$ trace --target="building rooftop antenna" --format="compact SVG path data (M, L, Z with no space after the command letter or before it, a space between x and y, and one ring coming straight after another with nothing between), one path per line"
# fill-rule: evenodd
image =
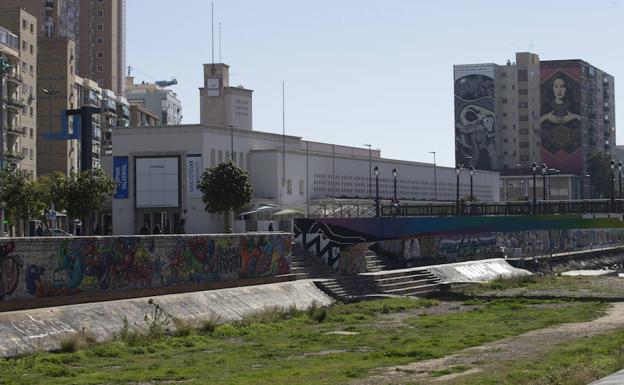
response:
M211 2L211 49L212 53L211 57L212 69L213 74L214 72L214 45L214 2Z

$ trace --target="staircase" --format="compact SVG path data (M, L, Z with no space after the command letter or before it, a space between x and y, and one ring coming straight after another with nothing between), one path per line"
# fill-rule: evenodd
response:
M424 269L406 269L402 270L379 271L374 273L366 273L353 276L331 279L315 281L316 285L327 294L342 302L350 302L364 299L368 299L391 296L425 296L439 290L442 284L441 280L428 270Z
M291 272L285 276L294 276L294 279L325 278L330 278L337 275L336 271L322 262L318 257L311 255L298 245L293 245L292 251L292 255L290 259L290 266Z
M378 272L384 270L385 268L382 258L377 255L371 250L367 250L364 255L366 262L366 272Z

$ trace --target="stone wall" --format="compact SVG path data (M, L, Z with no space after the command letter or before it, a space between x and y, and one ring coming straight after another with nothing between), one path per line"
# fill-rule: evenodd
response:
M289 263L291 252L292 234L274 232L222 235L174 235L150 236L6 238L0 240L0 304L8 302L37 299L71 297L86 295L96 299L100 295L137 290L164 288L224 281L251 280L261 277L269 277L290 273Z

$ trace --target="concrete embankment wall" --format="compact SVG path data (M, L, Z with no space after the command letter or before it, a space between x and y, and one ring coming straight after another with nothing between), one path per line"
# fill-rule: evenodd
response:
M149 297L132 299L8 312L0 313L0 357L9 357L31 353L42 350L58 350L62 341L78 333L83 333L101 343L113 339L123 327L125 316L132 331L146 328L145 316L150 314L154 307L148 303ZM199 326L203 320L216 320L220 323L234 321L271 307L280 307L286 309L293 306L300 310L304 310L315 304L319 306L328 306L335 301L318 289L310 279L298 281L160 296L152 299L173 319L185 320L188 324ZM170 322L171 329L175 329L175 322Z
M144 296L225 286L228 282L234 285L265 283L267 278L289 273L292 234L275 232L219 235L165 235L161 236L10 238L0 240L0 310Z

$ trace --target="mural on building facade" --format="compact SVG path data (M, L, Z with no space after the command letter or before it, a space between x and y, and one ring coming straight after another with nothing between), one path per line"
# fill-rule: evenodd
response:
M541 149L543 162L552 168L558 169L564 173L578 174L583 172L581 147L582 143L581 113L580 109L581 99L580 74L580 66L576 64L568 67L552 67L547 63L540 68L541 86L540 84L541 102L540 124L541 128Z
M9 300L13 299L67 296L82 293L102 293L135 289L163 287L181 284L188 284L271 276L286 274L290 271L289 262L292 240L288 234L228 237L190 236L174 237L126 237L70 238L59 240L20 240L0 243L0 299ZM24 251L16 252L20 247L20 242Z
M496 142L495 125L496 119L495 108L494 65L475 65L473 66L458 66L454 68L455 137L456 162L467 167L471 166L481 170L492 170L497 167L495 153Z

